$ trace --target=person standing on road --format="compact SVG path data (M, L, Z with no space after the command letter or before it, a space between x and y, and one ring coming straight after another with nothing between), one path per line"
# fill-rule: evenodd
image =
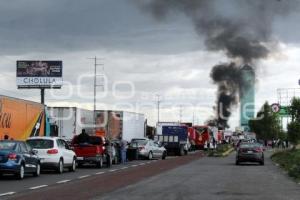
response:
M125 164L127 160L126 153L127 155L127 140L126 142L123 138L121 141L120 147L121 153L121 160L122 164Z

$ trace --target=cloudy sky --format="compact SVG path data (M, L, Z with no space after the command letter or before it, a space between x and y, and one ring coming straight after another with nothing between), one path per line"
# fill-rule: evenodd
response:
M203 44L203 37L197 33L190 19L182 12L175 12L163 20L158 20L139 6L135 0L48 0L0 0L0 94L32 100L39 101L39 90L17 90L15 74L16 60L63 60L63 76L65 83L61 90L46 90L46 104L50 106L76 106L89 109L93 109L93 60L87 58L98 56L99 60L98 73L105 75L105 87L97 87L97 109L122 109L144 113L152 125L157 121L156 108L156 98L160 94L161 104L161 121L178 121L180 117L180 107L182 107L182 121L192 121L194 112L194 121L200 125L214 114L213 107L215 103L216 87L210 79L209 75L212 66L229 60L222 51L208 51ZM278 102L277 93L277 88L298 88L300 53L300 16L299 12L291 11L282 17L272 21L272 37L276 43L276 52L272 53L268 58L255 62L257 69L256 102L258 109L266 99L271 103ZM235 109L229 123L233 127L238 126L238 109ZM273 0L280 5L284 0L279 1ZM101 83L100 76L97 82Z

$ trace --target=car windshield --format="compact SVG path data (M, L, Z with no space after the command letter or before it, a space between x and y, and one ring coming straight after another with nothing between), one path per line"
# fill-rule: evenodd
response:
M54 145L53 140L41 139L34 139L30 140L27 140L27 142L32 148L39 149L48 149L53 148Z
M135 139L131 141L130 147L134 147L139 146L137 147L144 146L147 144L147 140L143 139Z
M14 142L0 142L0 150L14 150L16 146L16 143Z

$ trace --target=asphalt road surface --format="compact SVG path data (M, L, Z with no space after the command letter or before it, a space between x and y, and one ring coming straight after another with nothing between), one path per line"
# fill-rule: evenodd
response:
M284 174L281 169L274 165L269 158L270 152L266 153L266 157L265 166L253 164L247 164L240 166L235 166L234 157L234 153L225 158L215 158L203 157L203 153L199 152L188 156L171 158L166 160L148 161L147 160L130 163L126 166L118 165L111 169L81 169L76 173L66 173L61 176L53 174L44 174L39 178L28 178L22 181L6 180L1 180L0 192L16 191L16 193L0 197L0 198L21 199L100 199L106 200L119 199L146 200L163 199L177 200L193 199L216 200L220 199L231 200L251 200L256 199L269 200L298 200L300 197L300 186ZM48 180L48 184L43 181Z
M235 152L226 158L210 158L206 157L191 163L162 174L153 177L133 185L128 186L95 199L107 200L116 199L121 200L125 199L138 200L142 199L145 200L161 199L168 200L227 200L300 200L300 186L289 178L277 167L273 164L269 157L271 152L267 152L265 166L249 164L239 166L235 166Z

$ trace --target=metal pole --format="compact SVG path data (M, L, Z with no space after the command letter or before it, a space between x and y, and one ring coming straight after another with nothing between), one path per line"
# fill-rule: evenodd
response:
M41 104L44 104L45 102L45 89L43 88L41 88Z
M157 120L158 118L157 123L159 123L160 119L159 121L160 112L159 114L160 109L159 111L160 107L160 95L156 95L157 97Z

